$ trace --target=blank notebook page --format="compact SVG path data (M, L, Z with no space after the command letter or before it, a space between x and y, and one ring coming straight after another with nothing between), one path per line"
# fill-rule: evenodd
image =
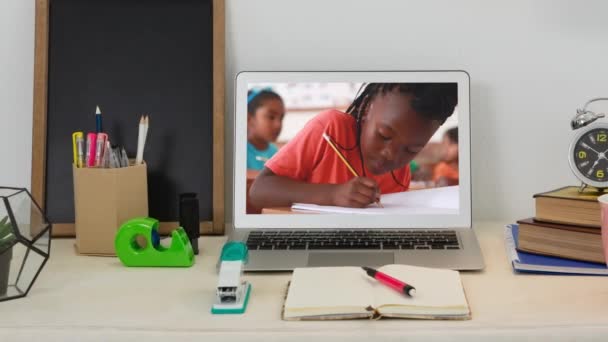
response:
M285 305L285 317L296 315L317 315L369 313L365 308L373 304L373 293L371 284L362 277L363 269L355 267L322 267L320 268L296 268L293 273Z
M406 296L376 281L372 282L374 297L374 308L381 307L379 311L383 314L391 313L398 314L407 313L427 315L461 315L469 312L468 306L462 285L460 275L457 271L441 269L436 269L404 265L389 265L379 268L378 270L415 287L416 293L413 297Z

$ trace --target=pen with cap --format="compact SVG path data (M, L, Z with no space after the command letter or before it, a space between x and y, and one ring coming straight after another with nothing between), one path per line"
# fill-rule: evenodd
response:
M345 165L349 170L355 177L359 177L359 175L354 169L344 156L337 148L328 134L324 133L323 132L323 137L331 148L332 148L339 158ZM377 202L378 206L383 207L378 198Z
M112 145L110 145L109 152L109 167L112 168L118 168L120 167L120 163L118 157L117 151L117 147Z
M409 296L414 296L417 290L412 286L402 281L369 267L361 267L367 274L369 276L377 280L381 283L401 293L405 294Z
M120 152L120 166L123 167L127 167L129 166L129 162L127 154L125 149L123 148L125 147L121 147L119 148Z
M104 150L101 160L101 167L106 168L111 168L110 162L112 149L111 151L111 145L110 141L106 139L105 143Z

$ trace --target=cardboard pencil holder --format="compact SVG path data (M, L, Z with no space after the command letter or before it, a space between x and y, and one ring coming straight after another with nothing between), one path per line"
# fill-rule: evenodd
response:
M118 168L73 168L75 215L76 249L78 253L92 255L115 255L114 239L117 231L123 222L136 217L148 217L147 170L146 163L137 165L132 164L128 167Z

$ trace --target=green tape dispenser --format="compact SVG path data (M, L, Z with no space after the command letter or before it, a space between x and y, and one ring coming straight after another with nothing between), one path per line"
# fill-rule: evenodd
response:
M122 224L116 235L115 242L116 253L121 262L126 266L133 267L189 267L193 265L194 261L194 253L188 237L183 228L179 227L172 231L171 235L172 239L170 247L165 247L161 245L158 230L159 220L148 217L130 219ZM145 239L146 243L143 247L137 242L138 237Z

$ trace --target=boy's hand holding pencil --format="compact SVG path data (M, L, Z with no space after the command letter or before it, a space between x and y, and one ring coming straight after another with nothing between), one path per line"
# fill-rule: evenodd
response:
M379 192L377 183L372 179L364 177L356 177L343 184L335 185L335 190L332 194L332 201L336 206L360 208L365 207L373 203L379 202Z
M353 175L355 178L344 184L339 185L333 200L336 206L353 207L364 207L372 203L377 203L379 207L383 207L380 201L380 194L379 187L375 180L369 178L361 177L359 175L334 144L330 136L323 132L323 138L333 150Z

